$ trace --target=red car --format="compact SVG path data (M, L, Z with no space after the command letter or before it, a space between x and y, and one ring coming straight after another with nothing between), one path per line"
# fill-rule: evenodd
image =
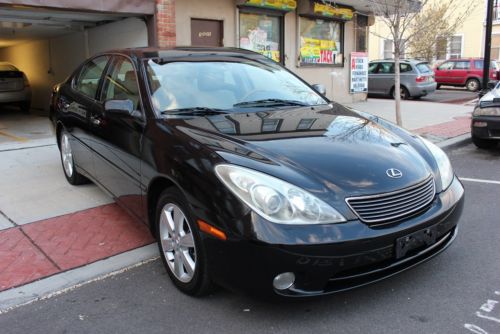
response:
M465 59L458 59L448 60L436 67L434 71L435 73L435 80L437 83L437 88L439 89L441 85L445 85L465 87L470 91L478 91L481 87L483 72L483 67L484 61L480 58L469 58ZM495 80L499 80L499 70L497 65L495 62L491 62L490 71L490 79Z

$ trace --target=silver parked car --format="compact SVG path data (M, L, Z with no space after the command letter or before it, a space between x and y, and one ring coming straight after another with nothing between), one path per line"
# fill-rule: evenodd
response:
M401 89L400 94L402 99L419 98L435 91L437 86L435 80L433 71L427 62L415 60L401 60L400 67ZM394 91L395 81L394 60L379 60L375 61L371 61L369 65L369 76L368 93L375 95L385 95L394 96L395 90Z
M10 104L19 106L23 112L29 112L31 104L31 90L28 79L24 73L11 64L6 62L0 62L0 104Z

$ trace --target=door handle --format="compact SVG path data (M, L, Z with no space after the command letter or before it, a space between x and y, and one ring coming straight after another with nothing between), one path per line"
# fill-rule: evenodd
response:
M90 116L90 121L93 125L98 126L100 126L102 124L102 120L98 117L92 116Z

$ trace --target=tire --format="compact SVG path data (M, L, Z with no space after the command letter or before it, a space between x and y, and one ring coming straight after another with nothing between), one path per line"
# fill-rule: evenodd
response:
M466 82L466 87L468 91L474 92L478 91L481 87L479 80L472 78L473 79L468 79Z
M89 180L77 171L74 164L73 153L71 146L71 141L68 133L63 129L59 137L60 156L64 174L68 182L73 185L77 185L84 184L89 182Z
M184 293L193 296L202 296L207 294L213 289L213 285L209 275L206 252L197 225L195 224L187 201L181 192L176 187L170 187L163 192L158 201L156 211L156 231L157 241L162 261L170 278L176 287Z
M492 140L477 138L479 137L472 136L472 140L476 147L480 148L481 149L490 149L496 147L498 143L497 142L496 140Z
M407 100L411 97L409 93L409 92L406 87L402 86L400 88L401 100ZM393 87L391 91L391 95L395 100L395 87Z
M31 106L31 101L26 101L19 103L19 107L22 112L28 114L29 114Z

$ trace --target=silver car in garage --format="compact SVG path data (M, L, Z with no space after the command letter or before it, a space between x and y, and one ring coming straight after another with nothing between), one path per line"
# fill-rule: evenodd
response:
M0 104L4 105L5 104L16 105L24 112L29 112L31 104L31 90L29 82L25 74L13 65L6 62L0 62Z
M400 61L400 67L401 89L400 94L402 99L419 98L434 92L437 85L435 81L434 72L427 62L416 60L405 60ZM394 96L395 90L395 81L394 60L379 60L370 62L369 67L369 74L368 93L371 95L377 95Z

